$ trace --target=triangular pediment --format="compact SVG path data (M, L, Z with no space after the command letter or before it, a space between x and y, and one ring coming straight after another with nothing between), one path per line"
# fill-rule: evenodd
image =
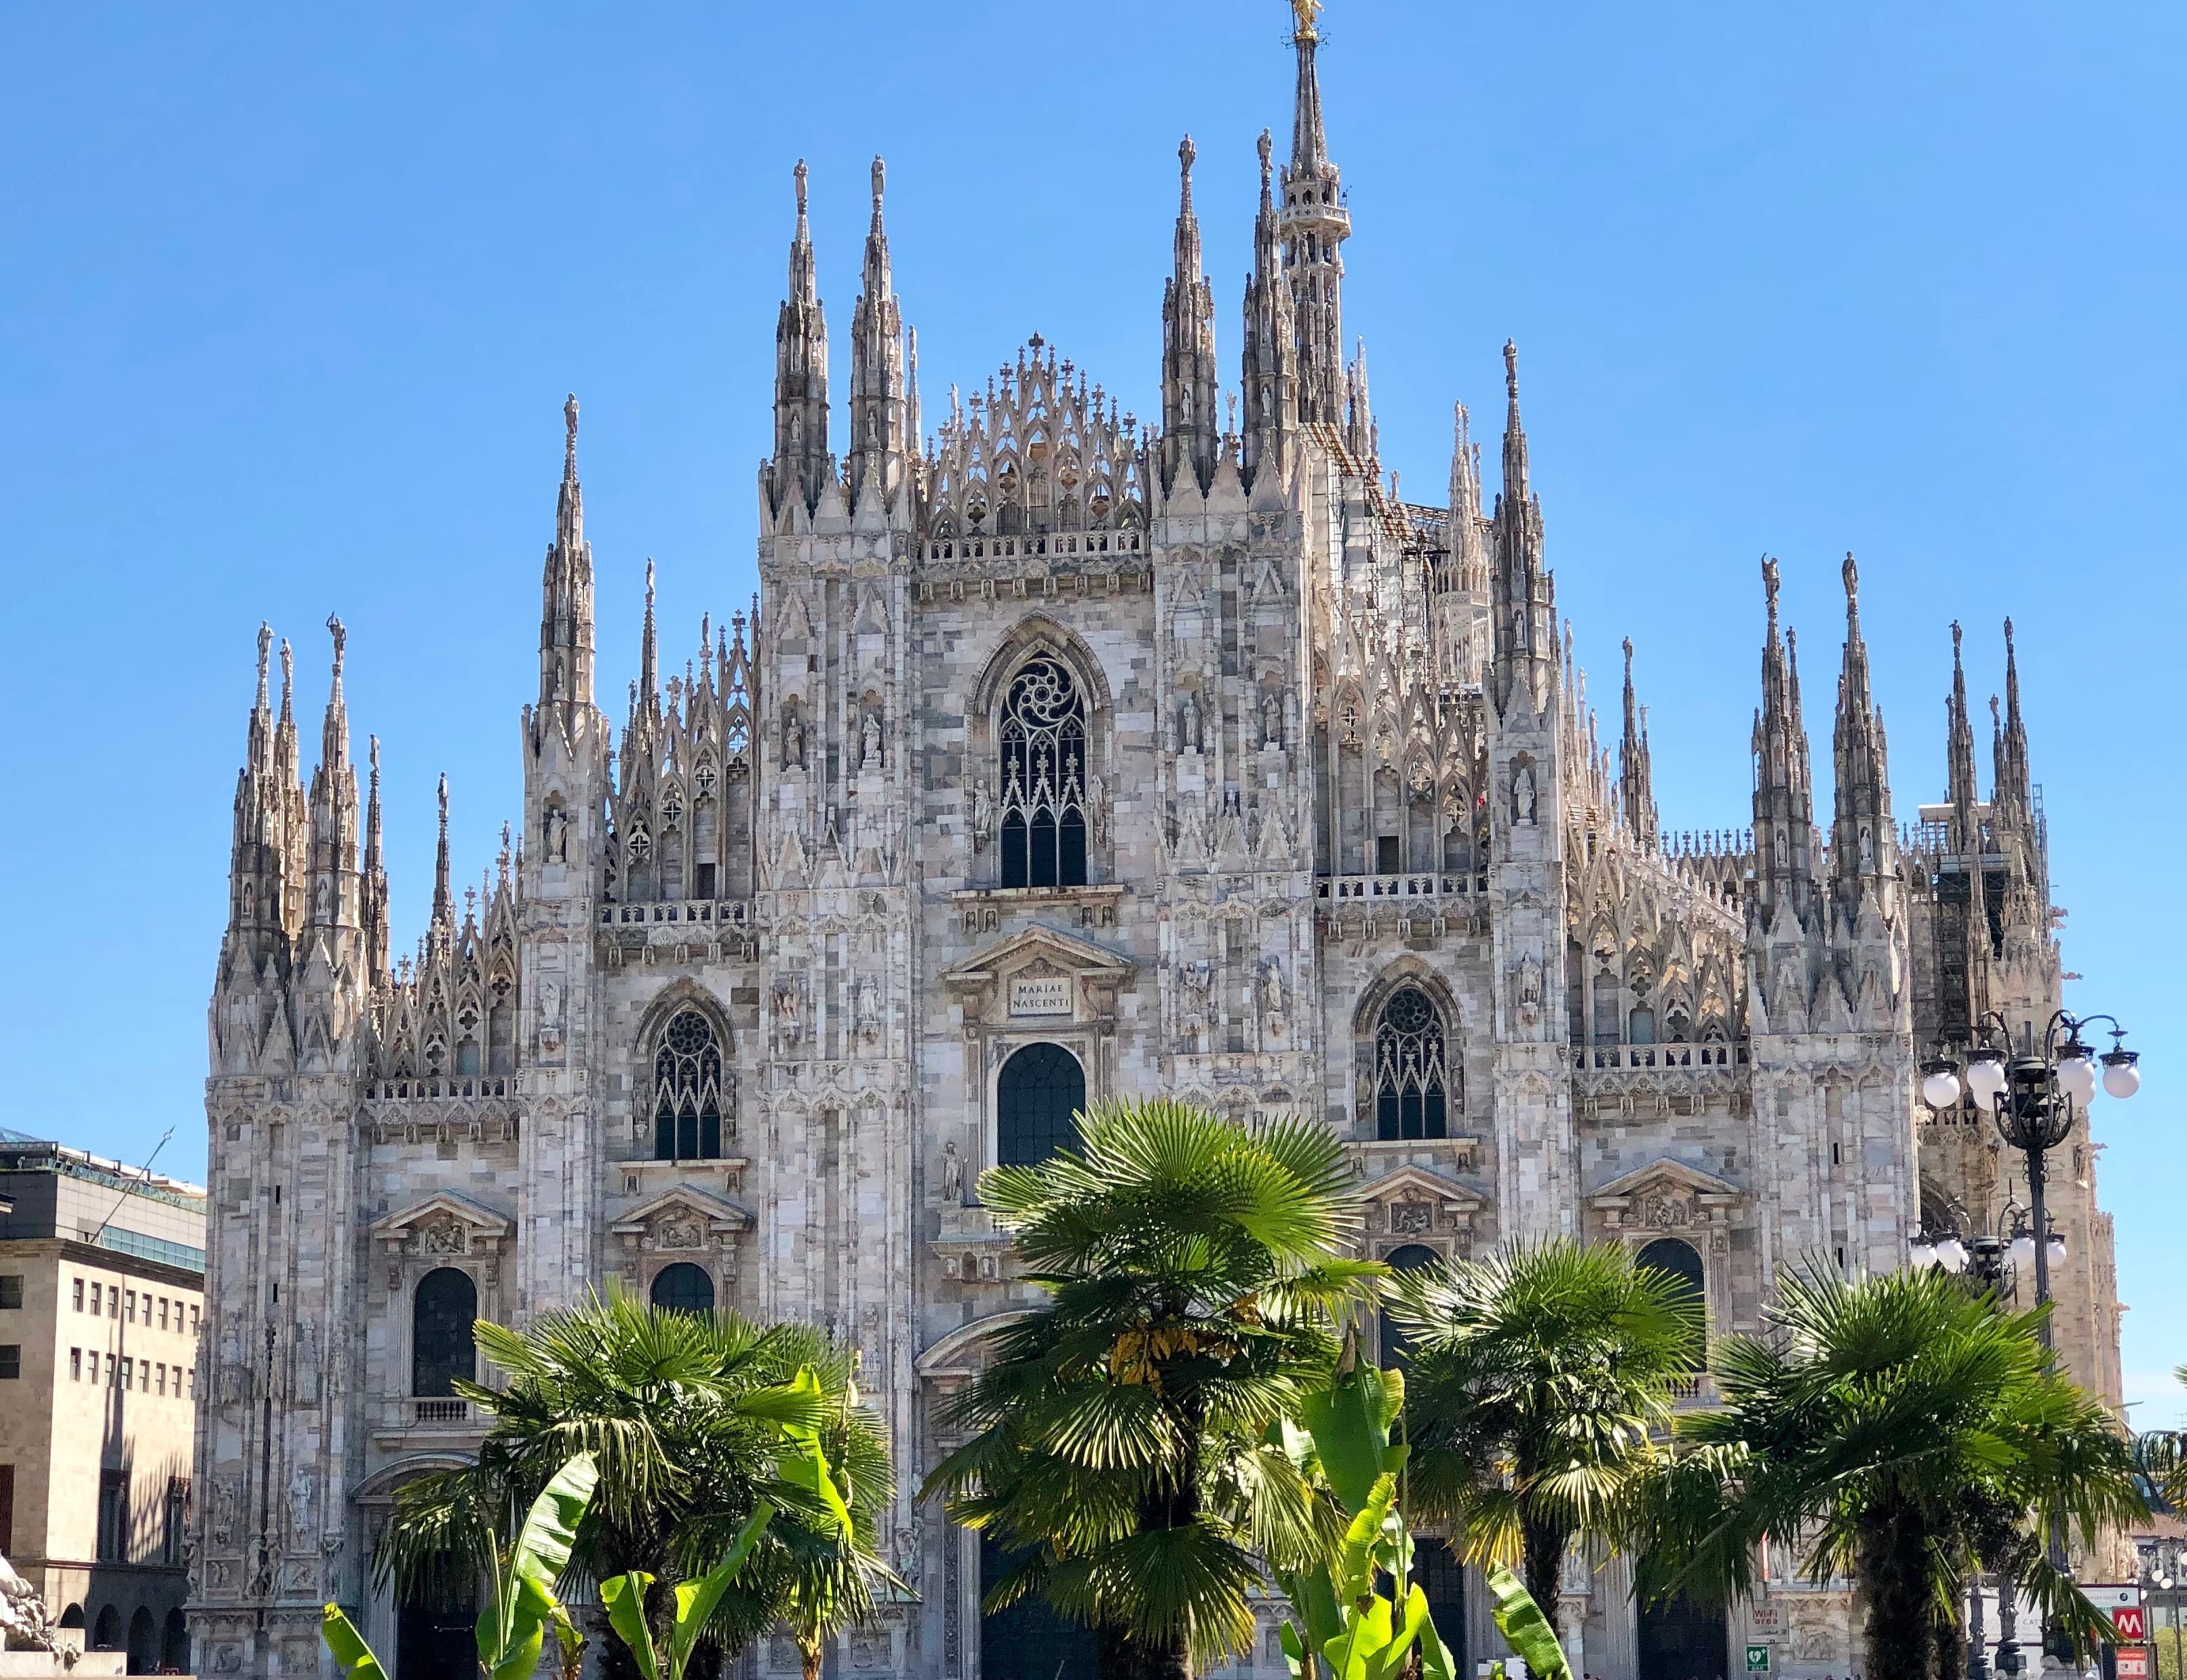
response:
M947 986L974 988L1031 970L1037 964L1048 973L1116 984L1128 977L1138 966L1132 958L1053 929L1034 926L998 941L942 971L941 977Z
M1743 1200L1746 1192L1731 1182L1669 1157L1663 1157L1626 1173L1599 1188L1589 1198L1595 1206L1609 1205L1667 1189L1683 1190L1697 1197L1704 1203L1729 1204Z
M370 1228L372 1236L385 1241L401 1241L430 1226L453 1224L465 1228L475 1238L506 1240L514 1232L514 1221L484 1205L454 1192L441 1191L376 1220Z
M1406 1201L1431 1201L1453 1210L1474 1210L1484 1205L1487 1198L1459 1180L1416 1164L1407 1163L1360 1185L1359 1194L1369 1202L1382 1204Z
M611 1223L609 1229L616 1234L642 1234L657 1222L666 1219L699 1220L717 1233L749 1229L756 1222L753 1215L738 1204L716 1194L688 1185L674 1185L638 1204Z

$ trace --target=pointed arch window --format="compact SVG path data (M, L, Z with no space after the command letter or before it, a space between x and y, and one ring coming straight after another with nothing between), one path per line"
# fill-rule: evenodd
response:
M666 1023L656 1048L654 1065L655 1159L667 1160L721 1159L722 1153L722 1060L719 1039L712 1023L696 1009L684 1009Z
M1375 1032L1375 1076L1377 1137L1382 1140L1438 1138L1447 1136L1447 1068L1444 1030L1439 1010L1424 992L1409 985L1397 991L1384 1006Z
M1087 731L1085 704L1069 671L1057 659L1043 656L1030 660L1012 679L1003 709L1000 737L1002 885L1006 887L1055 887L1087 884Z

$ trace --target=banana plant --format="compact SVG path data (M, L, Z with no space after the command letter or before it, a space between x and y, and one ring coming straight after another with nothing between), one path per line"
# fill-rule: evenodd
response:
M657 1645L646 1615L645 1600L655 1577L645 1571L633 1571L604 1581L599 1592L611 1628L628 1648L644 1680L681 1680L700 1638L722 1597L776 1512L773 1503L762 1497L722 1562L703 1576L676 1584L666 1648ZM354 1680L376 1680L376 1677L357 1677Z
M1530 1680L1571 1680L1568 1658L1546 1615L1517 1576L1502 1563L1490 1563L1485 1577L1493 1599L1492 1615L1504 1640L1515 1654L1524 1660Z
M585 1639L556 1595L555 1584L568 1564L577 1530L598 1481L597 1466L588 1452L569 1459L533 1503L516 1535L505 1545L497 1545L492 1600L476 1621L475 1638L481 1680L526 1680L536 1670L549 1632L556 1640L564 1680L576 1680ZM328 1604L323 1610L322 1637L349 1680L389 1680L385 1667L338 1604Z
M1347 1521L1341 1542L1313 1569L1279 1573L1297 1620L1285 1622L1279 1636L1294 1680L1316 1680L1324 1666L1330 1680L1387 1680L1404 1668L1416 1649L1425 1680L1455 1680L1455 1663L1436 1628L1422 1587L1410 1581L1414 1548L1397 1497L1408 1448L1390 1440L1391 1428L1403 1405L1403 1375L1358 1365L1341 1374L1330 1387L1305 1396L1297 1421L1282 1420L1272 1434L1302 1470L1316 1470ZM1379 1585L1386 1577L1393 1586L1386 1596Z

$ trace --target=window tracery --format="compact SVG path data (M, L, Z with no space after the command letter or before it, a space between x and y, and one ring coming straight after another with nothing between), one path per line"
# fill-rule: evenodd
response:
M718 1037L711 1023L697 1009L685 1009L673 1017L661 1032L654 1061L655 1159L666 1160L714 1160L722 1158L722 1061Z
M1027 662L1012 680L1004 705L1000 733L1002 885L1006 887L1077 886L1087 883L1086 707L1069 671L1054 657L1042 656Z
M1376 1030L1375 1069L1376 1136L1382 1140L1438 1138L1447 1136L1447 1070L1444 1031L1440 1013L1427 995L1409 985L1393 993L1382 1010Z

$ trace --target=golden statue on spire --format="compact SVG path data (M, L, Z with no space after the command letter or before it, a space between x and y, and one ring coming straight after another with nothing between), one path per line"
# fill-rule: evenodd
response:
M1316 22L1323 0L1290 0L1295 19L1295 34L1296 37L1310 41L1317 39Z

